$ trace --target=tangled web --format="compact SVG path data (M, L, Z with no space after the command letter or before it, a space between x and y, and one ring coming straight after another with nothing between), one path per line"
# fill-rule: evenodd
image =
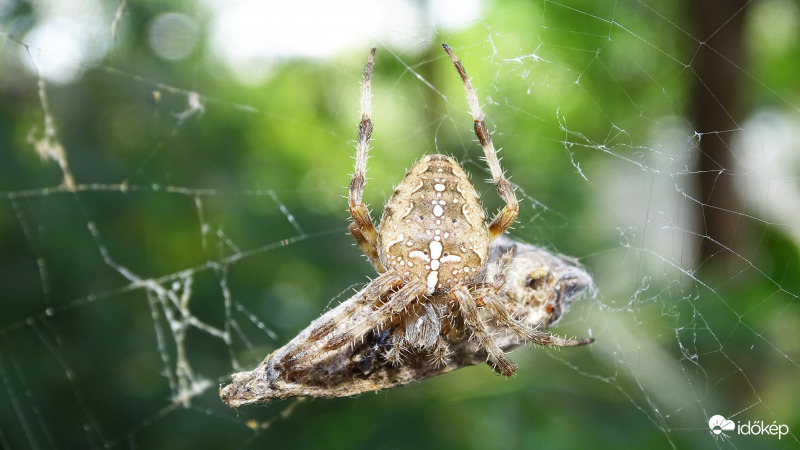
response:
M0 6L0 290L0 448L143 448L343 445L349 447L515 447L530 446L785 447L798 445L800 378L799 184L800 94L796 87L800 10L788 0L729 3L709 11L676 11L654 2L514 2L454 4L343 2L335 14L308 1L263 12L245 0L222 9L212 1L153 5L123 0L114 5L10 2ZM490 215L501 206L475 143L461 85L439 47L448 41L471 74L504 165L520 199L520 217L510 236L576 258L595 278L594 294L577 302L555 332L597 339L590 348L557 351L527 347L514 351L518 375L506 381L482 365L374 395L308 402L288 400L232 410L219 401L218 389L235 372L249 370L321 314L352 295L375 273L347 235L346 186L352 166L360 80L369 47L379 46L373 81L375 138L365 196L376 217L406 168L427 152L451 154L470 172ZM785 435L769 433L771 424L787 426Z

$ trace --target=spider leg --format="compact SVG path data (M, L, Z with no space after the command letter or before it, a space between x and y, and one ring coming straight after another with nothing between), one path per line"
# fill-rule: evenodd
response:
M318 341L328 335L341 324L362 308L369 307L378 303L382 297L392 290L397 288L403 284L403 278L397 271L388 271L373 280L365 287L361 296L355 297L353 302L338 316L316 327L310 336L311 340Z
M390 295L385 303L377 309L367 312L365 316L351 324L343 331L333 336L327 343L324 348L328 350L338 348L362 337L371 330L376 327L376 324L384 324L397 315L403 312L411 303L424 295L428 287L425 282L417 280L408 282L395 292Z
M318 319L313 325L311 331L306 340L307 344L298 346L293 350L286 353L283 357L284 361L294 360L308 348L316 347L322 343L330 350L336 347L329 341L342 333L339 329L343 328L348 320L352 320L359 311L373 309L387 293L401 286L403 282L402 276L397 271L389 271L382 274L373 280L362 290L361 295L353 296L347 307L334 317ZM354 340L356 335L351 336Z
M503 351L489 334L479 317L477 305L473 297L465 285L457 285L450 293L451 298L457 302L465 323L471 330L480 343L482 347L486 349L489 357L493 362L493 367L495 371L505 376L511 376L515 372L516 367L508 358Z
M489 291L480 297L486 307L491 309L495 320L502 326L509 329L519 336L528 341L538 345L554 347L571 347L587 345L595 341L593 338L583 339L564 339L546 332L536 330L528 326L513 318L505 306L495 292Z
M518 214L518 202L513 189L509 182L505 177L489 133L484 120L484 115L473 87L462 64L447 44L443 44L443 48L448 54L459 74L464 85L470 109L474 122L474 131L483 149L489 169L500 196L505 201L506 205L495 217L489 226L489 236L490 242L505 232L514 222Z
M371 80L376 48L372 48L365 69L361 100L361 119L358 129L356 148L355 168L350 182L348 199L349 209L353 222L349 227L349 230L362 250L379 273L386 271L379 260L377 249L377 232L373 223L367 206L363 202L362 198L366 181L366 167L370 140L373 127L371 119Z
M431 353L431 363L437 368L445 366L450 362L450 355L451 353L445 340L439 335L436 345Z

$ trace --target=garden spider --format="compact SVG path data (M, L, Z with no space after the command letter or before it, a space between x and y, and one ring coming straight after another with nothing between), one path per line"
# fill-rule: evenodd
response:
M463 67L447 45L443 45L464 83L479 142L483 148L493 179L506 205L488 226L477 193L462 168L453 159L443 155L424 156L405 176L384 209L380 225L376 230L362 198L372 124L370 114L370 86L375 50L371 50L365 70L355 168L349 188L349 206L353 221L349 230L380 275L349 298L314 321L289 342L269 355L254 370L232 374L232 383L219 389L221 400L233 407L274 399L299 396L342 397L403 385L489 360L496 371L508 377L517 369L504 353L526 342L555 347L586 345L595 339L563 339L542 331L559 321L573 300L592 285L591 277L571 260L551 254L542 249L508 239L503 234L517 217L518 205L512 186L504 177L475 94Z
M474 124L474 129L499 194L506 204L488 225L478 195L465 172L453 158L439 154L425 156L405 176L386 205L379 226L374 226L367 207L362 201L368 152L373 125L371 119L371 80L376 49L372 48L366 65L361 100L361 119L356 146L355 170L349 185L349 209L352 219L349 231L380 275L367 285L362 300L352 307L375 308L366 321L348 327L328 342L329 349L360 338L372 329L395 330L387 339L387 360L400 364L403 351L428 348L436 364L446 364L448 360L447 337L455 316L459 315L465 327L486 351L495 371L506 376L512 375L516 369L479 318L479 308L487 308L496 323L532 343L555 347L585 345L589 340L562 339L542 331L531 329L514 318L496 295L503 284L503 277L484 283L478 282L487 261L490 243L505 232L514 222L518 213L518 204L513 188L503 173L476 95L463 66L448 45L443 44L463 83ZM334 331L337 324L333 322L318 332Z
M403 343L406 330L399 323L376 327L350 341L340 340L339 346L330 344L344 329L351 337L354 324L369 323L375 307L363 302L367 291L363 288L315 320L286 344L268 355L255 369L232 374L232 383L220 388L220 397L226 404L235 407L289 397L346 397L400 386L485 362L489 353L471 335L460 315L452 315L442 327L449 363L432 365L429 348L406 348L401 364L392 364L387 358ZM491 243L485 271L475 283L494 281L496 287L503 284L496 296L514 318L531 328L544 330L556 324L567 311L573 301L587 291L593 292L591 277L571 259L552 254L543 249L501 236ZM491 311L484 309L479 312L487 331L502 350L509 351L524 344L524 339L491 320ZM450 301L446 294L435 294L427 299L429 305L445 304ZM412 331L421 329L415 323ZM339 325L331 331L331 323ZM390 290L382 301L392 295Z

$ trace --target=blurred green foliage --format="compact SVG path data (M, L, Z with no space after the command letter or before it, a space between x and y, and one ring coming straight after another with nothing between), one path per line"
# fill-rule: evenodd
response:
M352 165L363 66L371 41L326 59L277 59L268 78L257 84L242 84L211 51L206 32L190 58L167 62L154 54L147 40L148 26L160 12L183 11L207 30L214 19L202 3L126 1L121 31L106 59L70 84L45 83L50 111L79 191L58 190L63 176L56 163L38 158L31 141L43 136L44 114L36 74L27 69L25 35L41 18L30 3L13 3L0 22L0 277L4 301L0 305L0 443L11 448L42 447L237 448L241 447L340 448L633 448L706 447L714 443L705 425L709 415L751 409L745 417L800 425L798 407L798 260L795 244L767 219L742 211L754 226L758 244L742 253L741 270L732 274L712 267L691 278L698 261L661 252L649 232L649 216L675 214L647 197L657 180L691 188L691 173L668 163L691 159L690 91L694 17L689 2L678 8L639 2L531 2L500 0L486 4L482 19L400 49L379 45L373 81L374 137L365 196L375 218L405 169L427 152L455 155L471 174L490 214L500 206L473 137L463 89L439 45L447 40L464 63L483 102L489 126L523 207L512 236L579 258L595 276L600 296L580 301L556 331L583 336L589 329L598 340L592 350L517 349L518 377L505 381L481 366L387 392L350 399L306 401L295 409L291 400L232 412L217 399L215 386L235 371L249 369L375 273L347 235L346 189ZM780 2L756 2L749 12L746 95L749 110L797 105L798 41L763 44L759 39ZM228 343L192 326L186 330L186 353L194 376L212 383L186 407L170 398L176 391L164 365L176 369L175 335L153 295L139 281L148 279L189 297L192 316L235 337ZM667 155L656 138L664 117L673 117L686 132L679 153ZM645 203L622 214L612 184L622 179ZM733 438L736 447L780 446L777 440ZM269 428L254 433L249 424L275 419ZM201 109L188 106L193 93L199 94Z

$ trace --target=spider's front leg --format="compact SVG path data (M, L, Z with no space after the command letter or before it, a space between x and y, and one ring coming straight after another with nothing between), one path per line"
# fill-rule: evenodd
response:
M376 48L372 48L365 69L361 101L361 119L358 129L358 134L356 146L355 168L350 182L348 199L349 209L353 222L349 227L350 232L356 240L359 246L379 273L386 271L380 262L377 250L377 232L373 223L367 206L363 202L362 198L366 181L366 166L371 136L373 128L371 117L371 79Z
M513 318L503 303L494 291L489 291L480 297L483 304L491 310L495 321L501 326L509 329L526 341L539 345L559 348L581 346L593 343L595 338L579 339L566 339L555 336L549 333L533 329L517 320Z
M388 285L378 286L379 291L377 296L368 295L374 290L373 285L388 277L396 277L396 271L388 271L371 282L365 289L365 296L368 302L372 299L376 301L386 297L386 302L376 309L369 306L364 306L370 309L365 314L361 315L355 320L347 321L332 330L333 335L323 347L328 350L338 348L363 337L371 330L384 326L397 315L405 311L411 303L424 296L427 289L426 283L420 280L409 281L404 284L396 291L390 294L389 292L392 287Z
M490 285L477 289L472 292L473 297L477 299L477 302L490 310L494 321L502 327L508 329L526 341L539 345L553 347L570 347L586 345L594 342L594 338L582 339L564 339L546 332L534 329L514 318L500 298L499 293L505 282L505 272L513 256L511 252L506 252L499 263L501 268Z
M516 367L497 344L489 333L480 319L476 302L469 290L464 284L454 287L450 294L451 300L455 301L458 305L466 325L474 334L483 348L488 352L489 359L493 361L493 369L504 376L511 376L515 372Z
M505 177L497 156L497 152L494 147L484 119L484 114L480 106L477 96L469 78L462 64L447 44L442 44L458 72L464 86L474 124L474 131L484 152L486 161L499 194L504 201L506 205L495 217L489 226L489 238L490 242L505 232L515 221L519 211L518 202L512 186Z
M370 319L373 310L379 310L377 306L386 295L401 286L404 281L401 275L395 271L387 271L371 281L362 291L360 295L353 296L340 311L338 315L318 319L303 345L297 345L282 356L283 362L292 361L298 358L303 358L310 348L316 349L321 347L326 350L332 350L359 337L355 328L362 329L356 325Z

